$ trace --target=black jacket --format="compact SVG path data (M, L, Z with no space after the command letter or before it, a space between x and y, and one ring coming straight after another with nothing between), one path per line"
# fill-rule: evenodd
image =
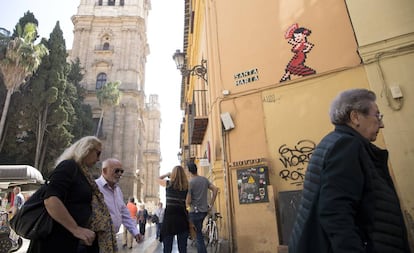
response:
M336 126L334 131L324 137L313 153L306 173L301 203L298 212L297 219L294 225L289 243L289 253L375 253L408 253L409 250L406 231L400 207L399 200L389 173L387 164L388 152L380 149L361 136L358 132L347 126Z

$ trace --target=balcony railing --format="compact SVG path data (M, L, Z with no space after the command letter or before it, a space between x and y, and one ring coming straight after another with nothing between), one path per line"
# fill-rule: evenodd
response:
M208 115L207 94L207 90L195 90L193 94L193 103L189 105L188 110L188 126L189 132L190 144L201 144L204 138L204 137L208 123Z
M197 145L186 145L182 147L182 155L181 159L183 159L184 163L185 164L191 161L194 161L195 157L196 159L197 149Z

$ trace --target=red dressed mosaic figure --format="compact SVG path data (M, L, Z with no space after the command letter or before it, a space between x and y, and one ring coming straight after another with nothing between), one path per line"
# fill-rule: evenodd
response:
M291 75L304 76L310 75L316 73L316 71L309 67L304 64L306 59L306 54L312 49L314 45L307 41L307 37L311 34L311 30L303 27L299 27L295 24L289 28L285 34L285 38L288 39L289 44L293 45L291 50L294 54L294 55L286 67L285 72L280 81L280 83L291 79Z

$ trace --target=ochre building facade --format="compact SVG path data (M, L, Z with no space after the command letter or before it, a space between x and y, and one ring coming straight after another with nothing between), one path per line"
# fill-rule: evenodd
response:
M295 207L299 200L307 165L314 149L324 135L333 129L328 116L328 112L331 101L341 91L352 88L368 88L377 94L379 107L384 116L384 127L375 144L390 151L390 171L400 198L411 245L414 241L414 189L411 184L414 179L414 135L412 130L414 125L414 73L412 69L414 63L414 2L410 0L374 0L360 1L356 0L336 1L325 0L307 1L280 0L276 1L225 1L185 0L185 16L183 50L186 55L186 69L190 69L206 60L207 80L194 75L184 76L182 80L181 105L184 115L181 131L181 154L183 164L192 159L198 163L202 174L210 178L220 189L215 208L224 216L219 222L220 236L230 242L232 252L286 252L292 223L295 217ZM306 43L296 45L290 40L294 29L302 29Z

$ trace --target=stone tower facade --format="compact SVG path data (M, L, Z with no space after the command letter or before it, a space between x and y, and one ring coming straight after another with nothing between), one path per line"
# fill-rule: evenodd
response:
M95 92L107 82L120 81L121 98L119 105L104 109L102 126L98 136L103 142L103 151L101 159L114 157L122 161L125 172L120 183L125 199L133 195L138 202L147 202L148 195L151 202L158 200L159 190L147 186L152 183L159 174L160 154L159 139L160 115L157 95L151 95L148 103L146 102L145 89L145 68L146 58L149 53L146 31L148 14L150 7L150 0L81 0L77 13L71 18L74 25L74 39L70 56L72 60L78 58L84 70L82 85L87 89L85 103L92 105L93 115L97 125L103 108L99 105ZM155 114L158 118L150 120ZM151 154L150 163L147 154Z
M146 137L144 152L144 161L146 165L144 168L144 172L140 174L141 194L140 198L144 200L147 205L147 210L155 210L159 201L159 185L156 180L159 176L161 158L160 157L160 129L161 119L159 103L157 95L149 95L149 101L146 105L144 121Z

